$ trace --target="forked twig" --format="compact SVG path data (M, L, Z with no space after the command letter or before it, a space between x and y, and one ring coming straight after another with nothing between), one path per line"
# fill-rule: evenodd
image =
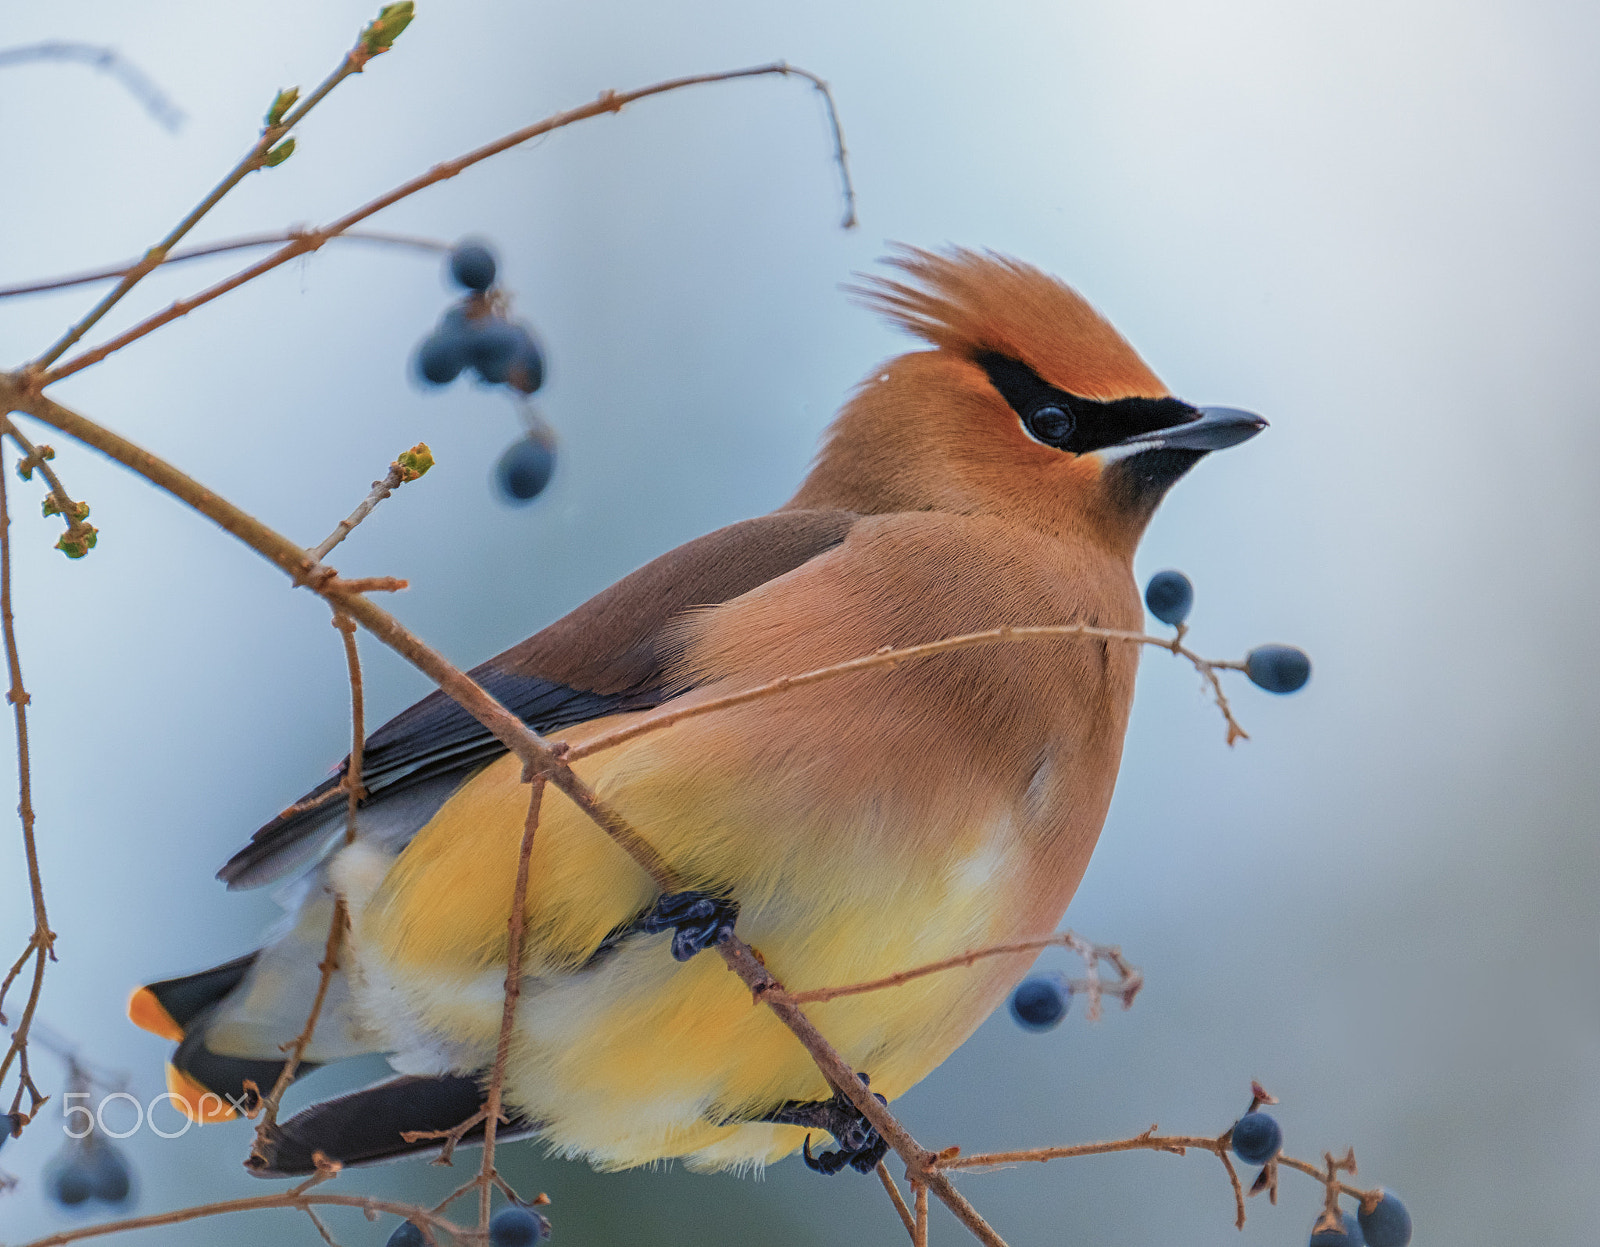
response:
M221 181L158 243L138 262L127 270L117 285L30 366L28 371L37 374L47 368L74 345L119 302L144 277L160 265L170 250L218 203L249 174L265 167L270 151L344 79L362 70L370 55L360 41L346 53L339 66L308 96L276 121L269 121L249 151Z
M835 154L849 205L855 199L835 107L829 86L815 74L781 61L749 68L680 77L626 92L604 91L595 101L541 120L453 160L442 163L321 228L305 232L269 256L230 277L143 320L108 341L47 370L137 279L155 267L162 249L176 241L193 221L188 219L142 262L138 272L125 278L95 312L29 368L29 388L36 391L100 361L130 343L299 256L317 250L322 244L397 202L512 147L583 120L619 111L631 102L697 85L763 76L797 76L809 82L825 97L835 136ZM227 187L221 185L191 218L216 201ZM330 80L312 99L320 98L332 84ZM847 214L846 223L854 223L853 206ZM292 117L304 116L304 104Z
M0 619L10 683L5 699L12 704L18 768L19 815L32 904L34 926L23 953L0 984L0 1021L4 1021L4 996L31 956L34 968L28 997L0 1065L0 1085L14 1061L18 1066L18 1086L9 1111L17 1115L25 1090L30 1098L28 1114L30 1118L45 1098L32 1079L28 1063L28 1038L41 995L47 961L54 960L54 934L49 927L36 843L27 713L30 697L25 688L15 630L11 590L12 578L9 504L4 463L0 455Z
M1119 949L1087 943L1069 930L1046 937L985 947L895 973L878 979L848 985L787 992L785 998L795 1005L824 1002L842 997L893 988L931 974L971 966L980 959L1039 951L1052 947L1069 947L1080 954L1090 968L1090 978L1068 981L1075 990L1083 990L1091 996L1091 1008L1095 1007L1100 994L1107 992L1120 998L1126 1009L1143 985L1142 973L1122 958ZM1094 972L1095 962L1102 958L1111 961L1118 971L1120 980L1106 987Z
M1215 670L1245 670L1242 662L1206 659L1181 644L1181 637L1163 638L1139 632L1080 624L1044 626L1004 626L903 647L884 646L873 653L790 676L781 677L752 688L655 713L568 748L567 757L573 762L689 719L776 696L798 688L852 674L978 646L1075 638L1089 638L1155 646L1185 658L1211 680L1216 702L1228 726L1228 743L1249 737L1233 717Z

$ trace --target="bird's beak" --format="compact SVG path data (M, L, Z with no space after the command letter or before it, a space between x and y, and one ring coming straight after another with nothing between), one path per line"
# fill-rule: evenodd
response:
M1262 417L1243 410L1223 407L1201 408L1199 418L1168 428L1141 433L1102 449L1101 454L1105 459L1121 459L1147 451L1182 450L1206 453L1231 447L1250 439L1268 425Z

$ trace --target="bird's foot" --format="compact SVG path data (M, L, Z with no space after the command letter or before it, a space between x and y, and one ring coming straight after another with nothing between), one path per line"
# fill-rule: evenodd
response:
M694 891L667 894L659 898L653 907L632 924L632 929L649 935L672 929L671 953L675 960L682 962L732 936L739 909L737 901Z
M848 1166L861 1173L871 1173L888 1150L888 1144L854 1104L840 1093L826 1101L790 1101L761 1119L776 1124L788 1124L823 1130L830 1134L838 1145L838 1149L812 1154L809 1134L803 1148L803 1157L806 1165L817 1172L829 1175L838 1173ZM868 1075L859 1074L862 1084L869 1084ZM877 1100L886 1104L886 1098L875 1093Z

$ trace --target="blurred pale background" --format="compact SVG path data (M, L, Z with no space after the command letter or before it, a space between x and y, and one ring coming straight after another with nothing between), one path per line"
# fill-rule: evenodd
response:
M492 498L487 474L516 425L501 394L411 389L404 362L449 297L428 257L333 244L61 386L58 394L310 543L324 535L400 448L426 438L441 466L381 509L337 560L346 571L409 576L401 616L463 664L497 651L677 541L784 501L845 390L904 341L846 302L837 286L894 240L996 247L1067 277L1107 312L1181 396L1260 410L1273 429L1182 483L1150 529L1139 571L1178 565L1197 581L1196 644L1220 656L1268 639L1303 643L1317 667L1305 694L1274 700L1238 682L1237 709L1254 738L1230 751L1191 670L1147 653L1121 783L1071 925L1126 949L1151 980L1133 1011L1031 1037L999 1017L897 1107L923 1140L978 1148L1226 1127L1256 1076L1277 1094L1292 1153L1355 1145L1363 1178L1399 1189L1416 1215L1419 1243L1591 1244L1600 1210L1600 943L1597 938L1596 504L1598 11L1573 3L940 3L936 4L430 3L396 48L316 112L287 165L249 181L202 226L198 239L328 219L436 161L612 86L784 57L834 83L861 193L861 229L844 234L820 102L799 82L758 81L674 95L563 132L403 203L373 224L446 238L484 233L552 358L543 408L562 438L558 478L536 506L512 512ZM343 752L347 730L343 661L324 609L218 531L114 467L52 436L69 487L93 503L100 548L68 564L33 509L39 490L14 484L19 624L34 718L39 832L59 951L42 1016L153 1096L166 1047L122 1019L129 986L241 952L275 911L267 895L227 896L211 873L259 821L297 796ZM0 282L138 255L239 156L276 88L320 80L374 2L6 6L0 45L67 37L117 46L191 115L176 137L157 127L112 80L76 65L0 72ZM886 1244L901 1234L876 1182L780 1164L759 1181L659 1171L600 1177L523 1145L506 1158L516 1182L548 1191L561 1244ZM1319 1188L1289 1173L1277 1209L1256 1200L1242 1237L1215 1161L1139 1154L970 1177L962 1184L1013 1243L1303 1243ZM265 1188L241 1173L246 1127L130 1138L146 1211ZM37 1190L52 1132L40 1129L4 1151L23 1188L0 1199L0 1237L13 1242L69 1223ZM0 362L22 362L91 301L84 291L0 303ZM305 1219L276 1212L155 1232L150 1243L314 1243ZM0 948L20 948L29 924L15 832L0 833ZM463 1175L413 1163L351 1176L343 1186L426 1200ZM426 691L419 675L366 646L374 722ZM156 276L118 324L235 267L225 259ZM389 1227L339 1222L345 1244L381 1244ZM299 1098L373 1071L316 1075Z

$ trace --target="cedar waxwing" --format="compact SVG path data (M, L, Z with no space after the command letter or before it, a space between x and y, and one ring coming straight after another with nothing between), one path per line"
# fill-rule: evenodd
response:
M884 1145L843 1117L804 1049L714 956L690 955L716 935L674 921L672 904L726 917L794 990L866 980L985 946L1040 937L1055 930L1089 861L1113 792L1134 685L1138 645L1073 638L968 649L802 688L655 731L577 763L582 778L647 837L695 892L663 907L648 875L554 788L546 789L530 867L522 983L504 1088L512 1129L609 1169L680 1157L693 1168L757 1167L800 1149L809 1129L835 1136L825 1167L871 1169ZM1026 265L988 253L903 251L891 260L904 280L870 279L857 295L930 345L878 367L842 409L796 496L776 512L724 528L658 558L472 674L536 730L576 744L667 705L685 705L875 651L1008 624L1142 627L1132 554L1163 493L1207 453L1250 438L1265 422L1242 411L1194 408L1174 398L1121 336L1068 286ZM508 911L528 798L519 761L454 702L436 692L390 721L366 741L358 840L345 847L345 801L332 800L274 818L218 874L234 889L294 878L287 924L262 950L208 971L137 990L132 1020L178 1042L168 1081L199 1118L231 1117L248 1080L267 1088L308 1013L335 893L347 898L352 926L302 1070L361 1053L385 1052L400 1077L309 1109L281 1125L258 1170L275 1175L308 1172L314 1149L350 1164L436 1148L400 1132L450 1129L476 1112L500 1031ZM814 1022L875 1091L893 1099L927 1076L989 1015L1032 960L1024 953L809 1007Z

